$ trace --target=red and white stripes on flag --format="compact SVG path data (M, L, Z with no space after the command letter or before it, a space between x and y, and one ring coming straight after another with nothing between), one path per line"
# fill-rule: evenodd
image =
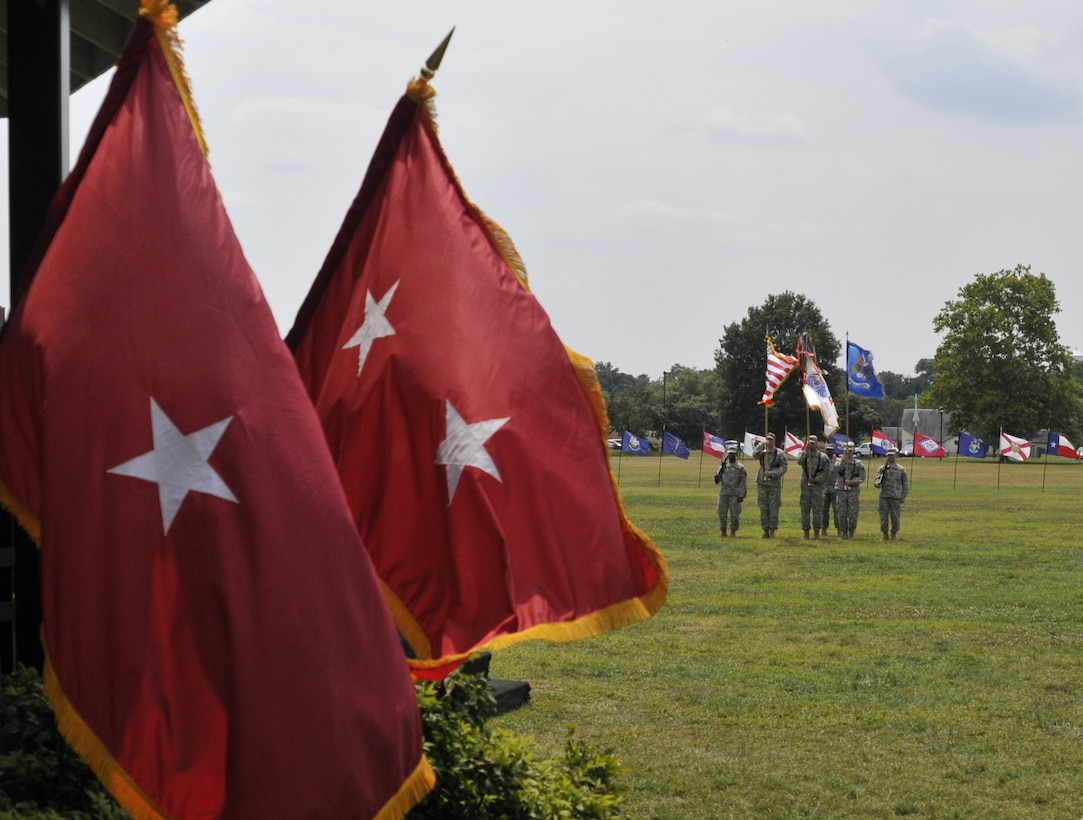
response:
M777 390L793 371L798 363L797 357L778 352L775 348L771 336L765 337L767 345L767 360L765 380L765 388L762 398L758 403L770 407L774 406L774 395Z

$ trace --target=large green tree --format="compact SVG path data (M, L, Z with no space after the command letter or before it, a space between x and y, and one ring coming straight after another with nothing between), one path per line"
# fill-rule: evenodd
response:
M845 398L844 368L835 366L840 357L841 346L818 307L805 296L787 291L768 297L762 305L750 307L745 318L726 327L715 356L721 391L721 429L712 432L731 438L741 438L745 431L762 433L764 429L764 407L757 404L764 391L766 367L765 334L770 334L779 352L794 353L799 334L809 332L842 421ZM806 429L807 408L800 391L796 372L779 390L769 416L770 428L780 439L785 428L802 437ZM812 433L823 433L822 422L817 412L810 419Z
M1032 274L1029 266L1019 265L1014 269L979 275L960 289L956 300L947 302L933 320L934 330L943 337L933 360L933 384L928 396L929 402L952 412L951 433L967 430L995 442L1001 429L1014 435L1029 437L1046 428L1072 435L1078 434L1082 407L1078 394L1078 386L1072 374L1072 360L1069 350L1061 343L1052 317L1060 309L1053 282L1043 273Z

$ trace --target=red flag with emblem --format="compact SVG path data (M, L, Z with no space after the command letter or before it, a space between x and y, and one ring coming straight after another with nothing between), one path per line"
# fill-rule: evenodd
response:
M0 471L3 499L41 547L46 690L63 734L135 817L399 817L430 788L434 778L424 755L415 693L388 610L351 518L310 402L230 225L206 161L173 39L168 4L149 3L123 50L114 79L74 171L58 194L0 346Z
M497 648L531 638L569 642L649 617L664 603L667 577L663 557L625 515L608 465L606 412L591 362L566 350L526 283L525 271L507 236L467 200L440 146L430 116L431 87L418 80L394 110L357 197L287 339L319 415L359 529L386 590L397 625L416 653L415 673L439 674L441 663L479 647Z

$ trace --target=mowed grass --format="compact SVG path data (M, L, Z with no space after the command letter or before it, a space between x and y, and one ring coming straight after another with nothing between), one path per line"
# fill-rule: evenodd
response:
M625 768L626 814L636 818L818 817L1081 818L1083 808L1083 464L1061 460L1026 465L904 459L913 482L898 541L880 541L875 488L865 488L856 539L801 540L797 481L787 477L777 539L762 541L752 484L737 539L719 539L713 459L695 454L686 463L672 457L656 458L625 457L613 465L630 519L653 538L670 565L670 594L661 612L647 622L572 645L530 644L499 652L492 661L492 676L529 681L531 705L497 719L494 724L533 737L548 755L558 752L572 723L579 738L619 753Z

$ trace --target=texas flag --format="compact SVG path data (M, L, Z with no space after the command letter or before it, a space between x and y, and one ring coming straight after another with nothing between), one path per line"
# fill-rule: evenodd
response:
M1050 455L1074 459L1078 459L1079 455L1075 447L1065 436L1055 433L1050 433L1048 437L1048 453Z
M921 457L938 458L946 458L946 452L940 443L934 438L915 432L914 435L914 445L913 449L914 455Z
M716 457L721 459L726 457L726 441L709 433L704 430L703 437L702 452Z
M871 443L872 451L881 456L886 454L891 449L896 449L896 445L893 439L887 436L879 430L873 430L871 434Z
M1001 456L1021 462L1025 462L1029 459L1030 451L1030 442L1026 439L1017 437L1001 432L999 444L999 449Z
M788 430L785 435L785 444L784 449L787 454L795 456L801 453L804 449L804 442Z

